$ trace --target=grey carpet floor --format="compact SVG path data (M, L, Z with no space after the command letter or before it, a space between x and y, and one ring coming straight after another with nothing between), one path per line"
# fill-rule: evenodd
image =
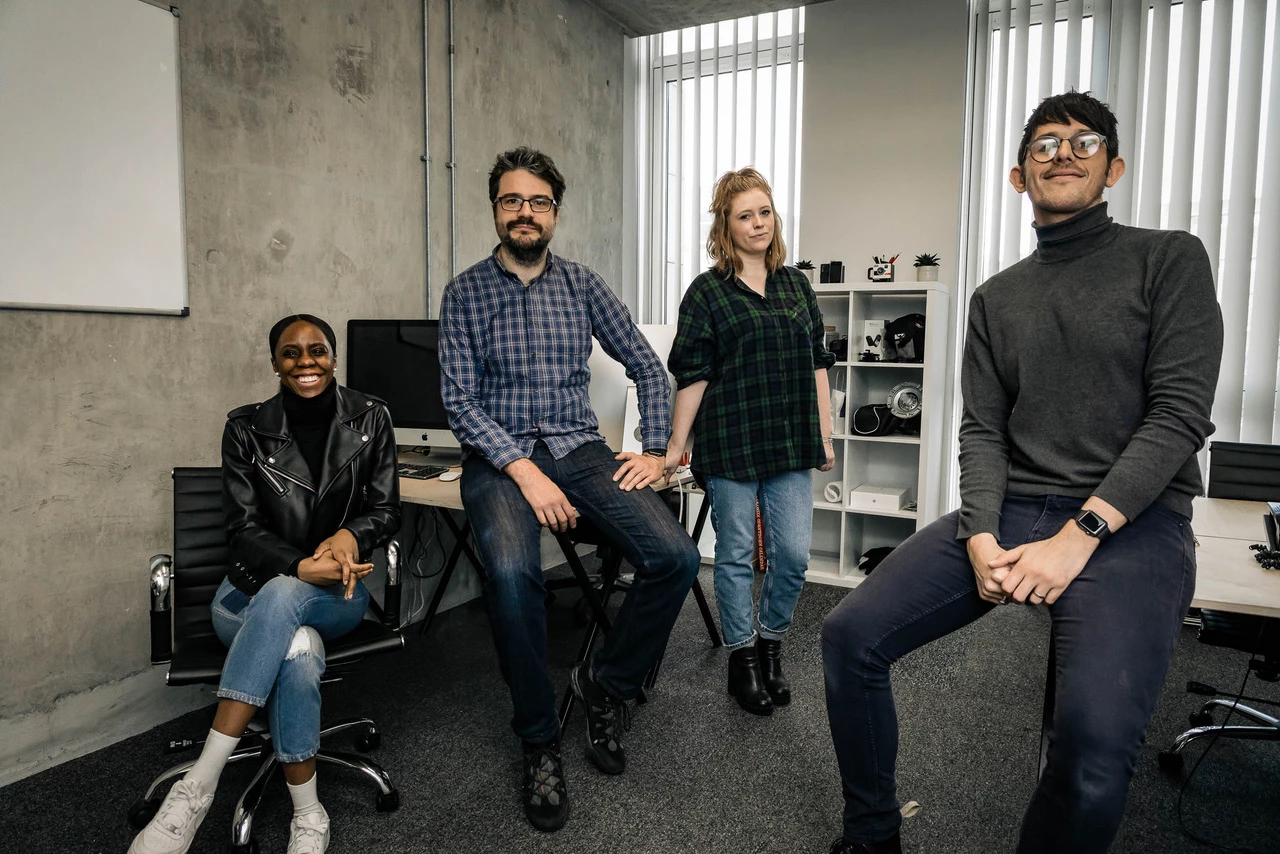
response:
M333 820L332 852L554 852L565 854L616 852L742 852L782 854L825 852L840 829L840 786L825 715L819 643L821 621L847 591L809 584L803 593L783 657L796 699L768 719L744 714L725 693L726 653L712 648L691 598L676 625L652 700L634 710L626 774L614 778L598 774L583 756L584 722L580 710L573 717L563 753L573 812L567 826L556 834L540 835L525 822L519 805L520 749L509 729L510 701L499 673L483 605L477 601L443 614L424 640L411 629L406 651L369 661L355 676L325 689L325 717L370 714L382 727L382 745L376 753L401 790L402 806L396 813L376 813L372 788L343 772L321 767L320 795ZM1022 811L1034 789L1048 626L1045 612L1010 606L904 659L895 668L895 694L901 720L899 794L924 808L902 828L906 851L950 854L1014 851ZM212 717L202 710L0 790L0 852L124 852L132 835L124 813L158 771L176 760L160 750L167 739L204 734ZM1192 840L1180 828L1177 806L1181 782L1159 771L1155 755L1183 728L1196 700L1182 689L1193 678L1235 693L1245 672L1244 654L1203 646L1185 629L1141 756L1114 852L1195 852L1219 850ZM1214 746L1184 794L1185 826L1221 844L1280 853L1280 744L1220 741ZM582 635L572 613L576 594L564 592L549 611L550 656L556 683L563 686ZM236 791L248 780L248 766L230 766L192 852L224 851ZM284 852L289 811L282 781L270 786L254 828L263 852ZM1248 693L1280 697L1275 687L1251 679ZM1188 750L1188 769L1204 748ZM710 596L710 571L704 570L701 581Z

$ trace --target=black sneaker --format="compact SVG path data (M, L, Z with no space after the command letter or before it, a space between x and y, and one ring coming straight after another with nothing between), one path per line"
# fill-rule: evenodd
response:
M571 689L584 706L587 721L588 757L601 773L612 775L622 774L625 769L626 760L621 741L623 732L630 729L629 708L625 702L614 699L590 676L588 666L583 662L574 666L570 674Z
M569 814L569 803L562 769L558 741L545 744L524 743L524 771L523 792L524 810L529 821L537 829L544 832L558 831L566 822Z

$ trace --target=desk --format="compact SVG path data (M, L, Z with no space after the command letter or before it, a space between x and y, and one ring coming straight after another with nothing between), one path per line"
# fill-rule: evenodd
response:
M1249 545L1265 541L1262 515L1267 511L1266 503L1223 499L1195 498L1192 526L1197 538L1197 579L1192 607L1280 618L1280 572L1264 570L1255 560Z
M481 561L471 548L469 541L470 523L466 520L460 527L450 511L463 510L460 492L460 479L444 483L438 478L422 479L400 477L399 481L401 502L441 509L440 515L456 541L443 566L438 583L424 618L420 634L426 633L440 605L460 556L464 553L478 573L481 569ZM406 559L411 559L411 555L406 555Z

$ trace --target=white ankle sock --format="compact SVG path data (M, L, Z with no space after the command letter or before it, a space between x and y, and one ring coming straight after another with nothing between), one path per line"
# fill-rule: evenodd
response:
M313 774L310 780L299 785L287 784L288 790L293 803L295 816L322 811L317 792L317 775Z
M208 735L202 751L194 766L186 775L184 779L198 782L205 793L212 793L216 787L219 777L229 758L237 746L240 739L223 734L211 729Z

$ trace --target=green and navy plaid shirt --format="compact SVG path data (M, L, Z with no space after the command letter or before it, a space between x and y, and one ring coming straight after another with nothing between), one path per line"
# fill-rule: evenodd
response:
M790 471L814 468L825 462L817 404L814 370L832 366L836 358L825 348L823 319L809 281L796 269L784 266L768 277L763 298L734 276L727 279L712 269L695 278L681 302L677 333L667 365L681 388L702 380L709 381L693 426L694 447L691 464L698 473L744 481L759 480Z

